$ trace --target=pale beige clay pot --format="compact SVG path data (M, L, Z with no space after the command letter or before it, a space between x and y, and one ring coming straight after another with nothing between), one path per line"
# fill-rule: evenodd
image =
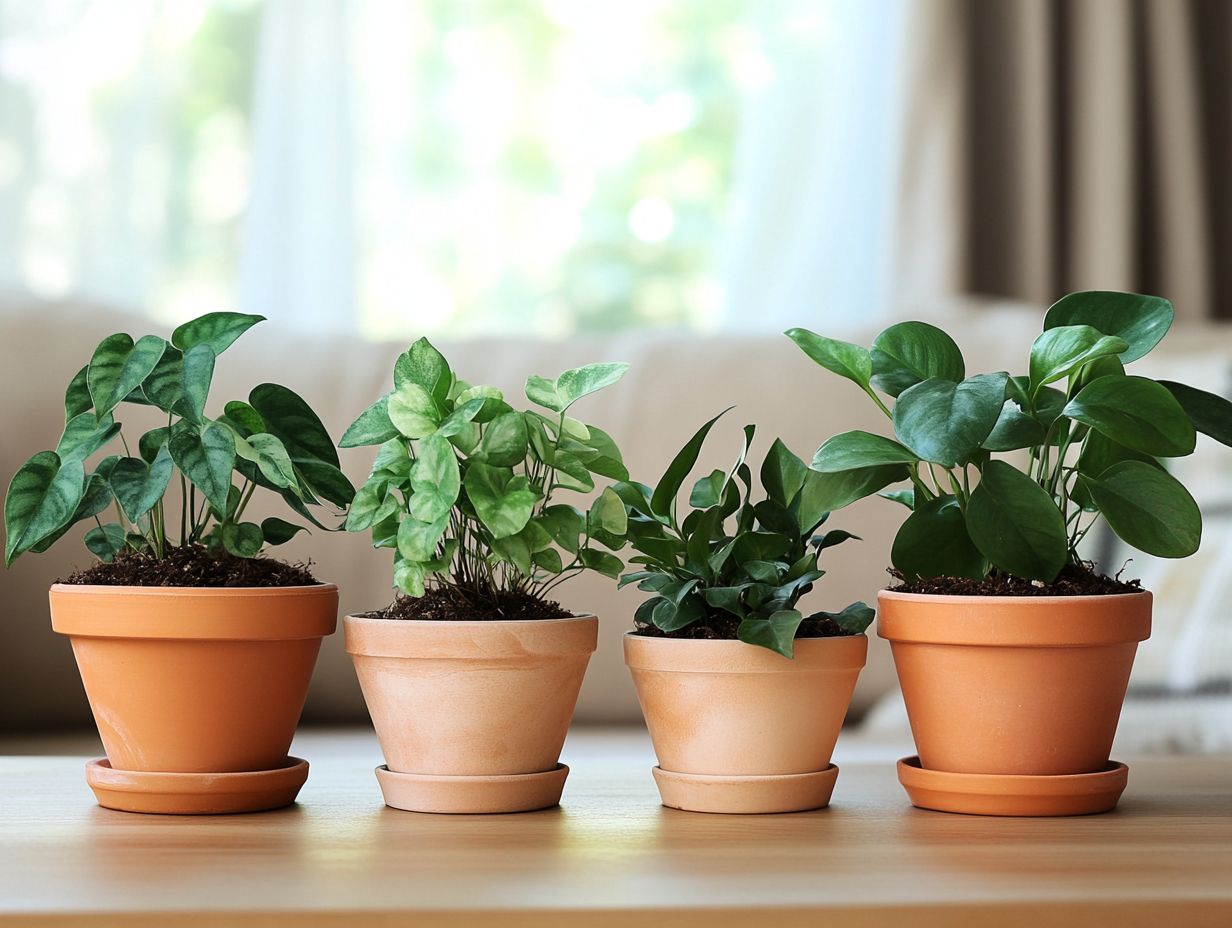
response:
M472 813L522 812L558 804L568 771L559 758L590 656L596 648L598 621L594 616L522 621L453 621L377 619L352 615L344 618L345 639L387 764L376 771L386 804L394 808L417 812Z
M919 757L900 763L900 778L915 803L925 808L991 814L1067 815L1106 811L1114 806L1126 781L1124 766L1108 761L1138 642L1150 636L1151 593L1055 597L994 597L923 595L882 591L879 595L878 635L889 640ZM997 793L1020 798L997 803Z
M122 810L190 814L254 811L290 804L307 776L307 763L287 756L323 637L335 631L337 616L337 587L330 585L272 588L188 588L55 585L50 590L52 628L69 637L108 761L88 764L87 777L101 805Z
M858 675L866 660L867 642L865 635L795 640L795 659L788 659L766 649L736 641L653 638L630 632L624 636L624 650L659 764L653 771L664 806L692 811L724 813L770 813L800 811L827 806L839 771L830 760Z

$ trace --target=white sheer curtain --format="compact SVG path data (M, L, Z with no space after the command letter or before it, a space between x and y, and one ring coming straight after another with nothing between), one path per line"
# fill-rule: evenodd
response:
M805 325L830 329L886 314L892 295L896 215L903 158L900 145L903 54L907 13L905 0L868 0L859 4L839 0L787 3L760 7L760 31L765 38L766 78L747 99L737 152L730 239L725 254L726 325L731 328L760 329Z

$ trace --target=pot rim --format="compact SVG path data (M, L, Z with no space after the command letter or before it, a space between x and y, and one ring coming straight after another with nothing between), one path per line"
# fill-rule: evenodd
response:
M354 658L383 658L409 660L493 661L589 655L597 649L599 620L595 614L538 619L500 620L453 620L369 618L348 614L343 619L346 652Z
M927 594L904 592L888 588L877 591L878 599L896 600L906 602L963 603L1032 604L1057 605L1078 601L1107 602L1152 596L1152 591L1144 589L1126 593L1079 595L1015 596L996 596L957 594Z
M337 624L338 587L333 584L287 587L143 587L99 585L52 584L49 595L53 632L81 638L249 642L318 639L333 633Z
M1136 643L1150 636L1153 595L1146 590L1132 593L1085 596L1028 596L996 597L878 592L877 635L894 643L969 646L1045 648L1098 647Z
M779 673L859 671L867 660L868 634L795 639L795 657L790 659L768 649L735 639L684 639L639 635L636 630L627 630L623 635L625 662L629 669L679 673Z

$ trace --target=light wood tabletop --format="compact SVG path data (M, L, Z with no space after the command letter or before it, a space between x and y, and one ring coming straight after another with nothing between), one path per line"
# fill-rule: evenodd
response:
M831 809L811 813L744 817L686 813L660 807L649 769L653 759L643 732L591 730L572 734L563 759L573 767L560 809L506 816L439 816L399 812L383 807L372 770L380 755L370 734L304 735L295 750L313 763L310 778L294 808L245 816L196 818L124 814L97 808L83 780L82 757L0 757L0 925L249 926L564 926L826 926L961 926L1232 926L1232 758L1130 758L1130 782L1118 812L1074 819L996 819L920 811L908 806L887 752L839 750L841 771Z

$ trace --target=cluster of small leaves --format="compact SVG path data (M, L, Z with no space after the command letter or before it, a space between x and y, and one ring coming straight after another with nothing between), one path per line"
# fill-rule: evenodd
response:
M596 364L564 372L555 381L532 375L525 384L528 399L543 410L515 411L496 387L470 385L456 378L445 358L425 339L420 339L395 361L394 388L362 413L341 438L341 447L380 445L367 482L358 489L345 526L350 531L371 531L375 548L394 548L394 586L408 596L421 597L429 583L453 589L460 600L481 609L496 602L500 592L524 592L541 598L560 581L586 568L616 578L624 565L613 553L623 547L626 524L625 508L610 487L603 490L587 511L552 500L559 489L588 493L595 489L595 475L621 481L628 477L620 452L608 434L566 415L576 400L617 382L629 367L623 363Z
M907 480L911 487L880 493L911 508L891 549L894 566L909 579L949 576L980 579L994 572L1051 583L1067 565L1083 566L1077 546L1100 516L1128 544L1152 555L1177 558L1195 553L1201 540L1201 515L1191 495L1165 468L1162 460L1192 454L1197 430L1232 445L1232 402L1182 384L1126 374L1125 365L1145 356L1167 333L1175 314L1167 299L1125 293L1093 291L1069 294L1048 309L1042 333L1031 346L1027 376L1010 376L1005 372L967 376L961 351L946 332L922 322L904 322L882 331L869 350L797 328L785 333L817 364L856 383L891 421L897 440L863 431L844 432L824 442L811 465L828 479L827 502L835 508ZM878 393L894 399L891 411ZM1011 452L1010 462L993 456Z
M796 604L825 573L817 567L821 550L856 537L841 529L815 535L829 515L818 492L824 481L776 439L763 461L759 478L767 498L754 504L752 474L745 460L754 435L754 425L745 426L742 449L730 471L716 470L695 482L689 497L690 510L681 521L677 513L677 494L695 463L716 417L705 424L678 453L655 488L627 481L614 487L628 509L628 542L637 553L629 562L643 567L620 578L620 586L637 583L639 589L654 594L640 605L634 617L639 625L651 625L670 635L711 616L726 614L738 618L737 639L792 657L794 640L805 617ZM830 619L852 634L864 632L875 613L863 603L854 603L839 613L813 613L808 619Z
M14 476L5 499L6 565L28 550L41 554L83 519L95 522L84 538L88 549L106 563L126 548L162 559L174 542L163 497L178 476L181 493L178 545L200 545L244 558L256 556L265 545L283 544L304 528L275 517L253 523L242 519L256 486L275 491L300 515L325 529L306 507L326 501L345 509L355 491L341 471L333 442L317 416L299 396L282 386L265 382L252 390L247 402L227 402L222 415L212 418L204 413L217 357L263 316L224 312L204 315L176 328L170 341L149 334L135 341L127 334L110 335L99 344L88 363L73 378L65 394L65 428L55 450L36 453ZM139 436L135 456L115 416L124 404L153 407L166 414L166 423ZM89 467L87 462L119 437L125 452L106 455ZM114 520L104 522L102 515L114 504Z

